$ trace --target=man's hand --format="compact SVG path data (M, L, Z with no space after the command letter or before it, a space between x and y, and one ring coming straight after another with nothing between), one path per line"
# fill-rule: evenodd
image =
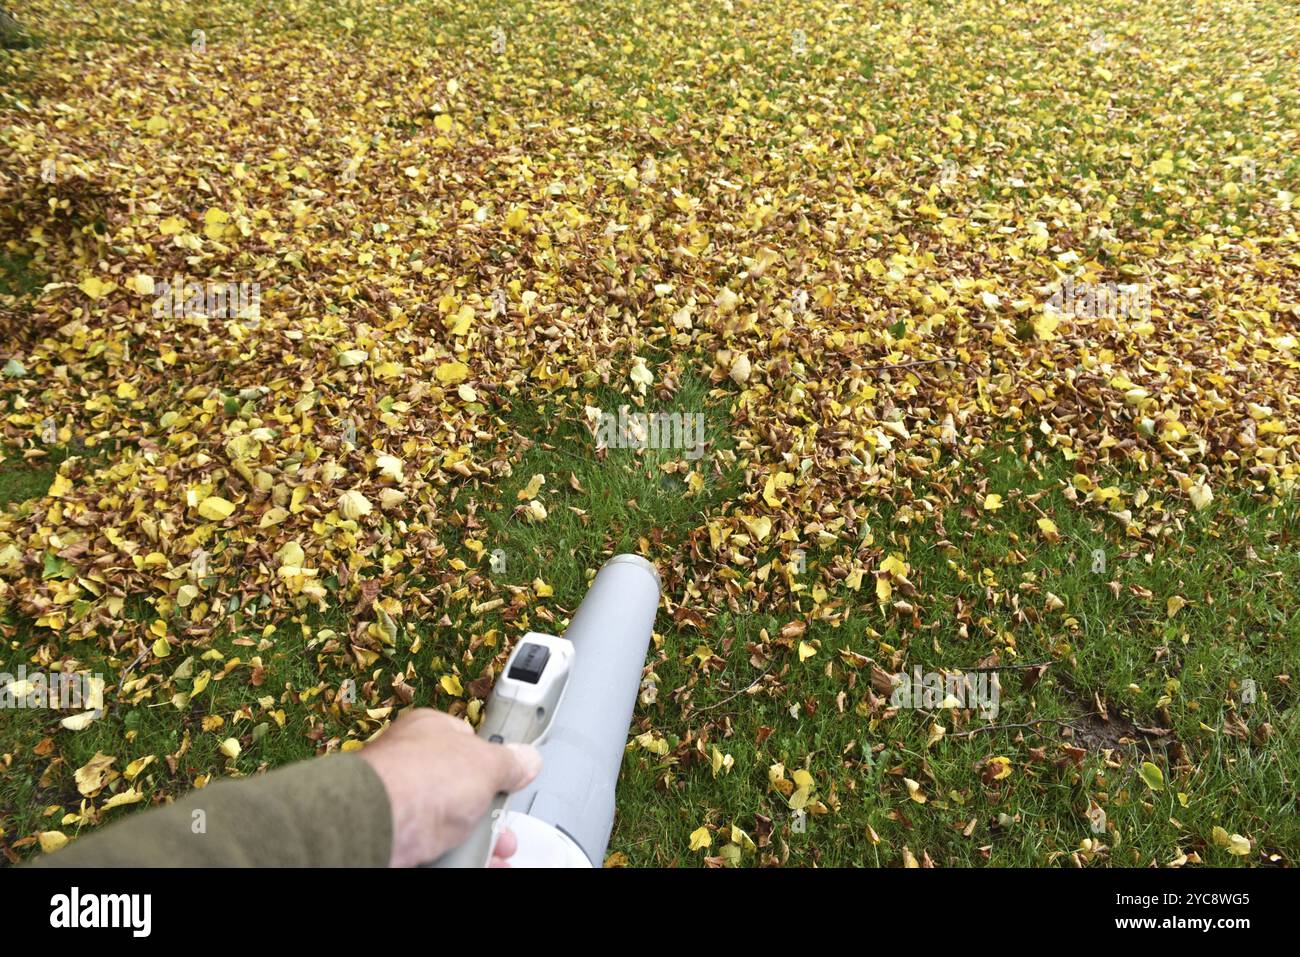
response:
M541 769L541 756L531 745L491 744L477 737L466 721L423 707L404 713L377 739L359 752L383 781L390 800L393 823L393 846L389 866L400 867L430 862L466 840L475 824L484 816L497 792L515 792L528 784ZM517 847L514 835L503 831L493 851L491 866L504 866Z

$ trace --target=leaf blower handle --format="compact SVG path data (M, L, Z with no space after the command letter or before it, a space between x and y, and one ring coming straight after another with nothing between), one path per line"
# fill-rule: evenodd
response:
M563 698L573 655L573 644L566 639L529 632L518 644L511 655L486 704L484 717L476 734L492 743L501 744L512 742L540 745ZM477 824L468 839L427 866L456 868L465 867L475 868L488 866L508 795L503 792L496 796L488 812Z

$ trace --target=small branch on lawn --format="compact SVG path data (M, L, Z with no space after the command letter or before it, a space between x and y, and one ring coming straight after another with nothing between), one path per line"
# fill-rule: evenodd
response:
M1055 724L1061 727L1068 727L1075 731L1080 730L1075 725L1068 721L1052 718L1042 718L1023 723L981 726L962 732L957 732L947 736L951 738L972 737L978 733L1023 729L1036 729L1038 725L1046 723ZM1092 715L1083 715L1080 717L1088 717L1097 714L1092 712Z
M769 672L774 662L769 662L768 666L748 685L725 698L706 707L696 709L696 713L700 713L712 710L732 700L742 694L746 693L757 685Z
M149 653L149 649L147 645L144 650L124 669L119 679L114 700L114 705L120 697L123 686L125 681L128 676L145 656Z
M979 673L1005 671L1028 670L1036 668L1049 666L1055 662L1048 660L1038 662L1002 665L985 667L976 667L956 669L963 673Z

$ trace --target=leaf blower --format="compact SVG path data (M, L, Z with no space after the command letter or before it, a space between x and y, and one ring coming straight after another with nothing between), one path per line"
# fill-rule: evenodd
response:
M517 643L488 699L477 734L494 743L518 742L536 745L544 760L540 774L527 788L513 795L500 794L467 841L427 866L444 867L486 867L500 830L508 827L518 838L518 848L510 863L516 867L597 867L602 864L614 821L616 786L659 601L660 577L652 564L640 556L625 554L610 559L600 570L562 637L530 632Z

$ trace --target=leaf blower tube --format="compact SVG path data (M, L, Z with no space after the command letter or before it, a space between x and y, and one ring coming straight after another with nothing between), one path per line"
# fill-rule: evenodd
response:
M601 568L562 638L530 632L519 641L488 700L478 734L494 742L520 741L534 744L543 756L543 769L528 787L507 799L503 794L469 840L434 863L440 867L485 867L500 828L509 827L518 837L518 850L510 862L515 866L601 866L615 815L615 792L659 601L660 580L653 565L639 556L626 554L613 557Z

